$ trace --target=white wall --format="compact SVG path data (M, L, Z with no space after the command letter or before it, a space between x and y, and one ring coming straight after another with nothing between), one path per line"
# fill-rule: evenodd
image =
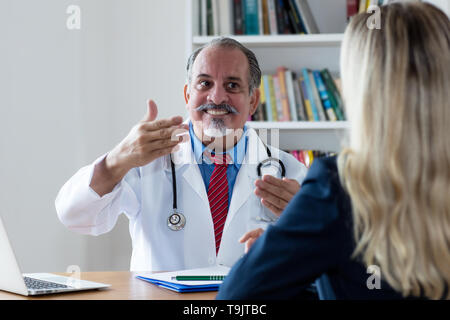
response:
M177 114L185 115L182 88L184 84L185 4L184 0L38 0L0 0L0 211L23 272L65 271L68 265L75 264L80 266L82 271L128 269L131 250L127 220L124 216L111 233L97 237L82 236L67 230L57 219L53 201L60 187L76 170L110 149L124 137L132 126L144 115L146 99L153 98L158 103L161 118ZM66 9L71 3L81 6L81 29L69 31L66 27Z

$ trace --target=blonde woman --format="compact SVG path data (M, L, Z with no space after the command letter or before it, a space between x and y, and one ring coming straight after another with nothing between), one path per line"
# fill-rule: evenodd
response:
M344 97L351 125L349 146L336 158L316 159L300 190L287 207L276 224L270 227L255 243L248 253L233 268L219 291L218 299L267 298L290 298L301 297L303 290L316 279L320 297L326 299L386 299L409 298L450 299L450 275L450 21L444 13L431 4L415 3L396 3L381 7L381 29L371 29L366 25L370 14L361 14L354 17L346 30L341 53L341 71Z

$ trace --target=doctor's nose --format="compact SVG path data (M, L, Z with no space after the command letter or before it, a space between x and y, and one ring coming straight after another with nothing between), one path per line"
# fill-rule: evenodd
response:
M218 86L214 86L210 91L207 98L209 103L212 103L218 105L226 103L228 103L228 95L224 87Z

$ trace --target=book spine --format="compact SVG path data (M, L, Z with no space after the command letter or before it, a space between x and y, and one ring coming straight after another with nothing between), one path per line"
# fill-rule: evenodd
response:
M312 14L311 10L307 1L305 0L296 0L300 13L300 15L302 18L308 34L315 34L319 33L319 30L314 17Z
M338 109L338 104L328 84L323 71L320 72L320 73L326 89L327 90L329 99L332 107L336 116L337 120L343 120L342 116Z
M201 33L199 33L203 36L207 36L208 35L207 22L207 0L201 0L201 5L200 5L202 17L201 18Z
M282 67L279 67L277 71L278 75L278 79L280 87L280 94L282 106L282 121L290 121L291 119L290 109L287 91L286 80L286 76L285 74L286 68Z
M345 115L343 111L344 109L343 103L338 90L331 75L331 74L328 69L324 69L322 72L323 78L325 82L326 87L327 87L333 96L336 102L337 110L335 110L336 112L337 118L340 120L345 120Z
M272 81L269 75L263 75L264 89L266 105L266 116L268 121L273 121L272 112L271 92L269 84L269 81Z
M278 34L289 34L289 26L286 22L285 17L285 12L284 7L283 0L275 0L276 16L277 26L278 30Z
M248 35L258 35L259 33L258 18L258 0L243 0L244 8L244 26L245 34Z
M299 119L297 112L297 106L295 98L294 88L293 81L293 75L291 70L285 70L285 79L288 98L289 102L290 112L290 120L293 121L298 121Z
M290 15L289 6L288 0L280 0L278 1L282 2L282 10L284 22L284 26L286 30L285 29L285 34L296 34L296 31L294 25L292 24Z
M275 94L276 106L277 119L278 121L282 121L284 120L281 94L280 85L280 83L278 75L273 75L274 90Z
M270 33L269 21L268 4L268 0L262 0L262 7L263 25L263 34L265 35L269 35Z
M302 70L304 81L308 95L308 99L311 106L312 113L313 115L314 121L320 121L318 110L315 104L314 97L312 89L312 86L310 82L310 79L308 71L305 67Z
M220 34L223 35L231 35L233 31L232 30L233 19L232 18L232 0L218 0L219 8L219 22L220 28L219 26Z
M258 121L263 121L264 119L263 112L262 112L266 107L266 97L264 87L264 81L262 77L261 76L261 81L259 89L260 91L260 103L255 114L257 114Z
M271 36L272 35L277 35L278 33L277 13L276 12L275 0L267 0L268 6L269 26Z
M271 75L268 76L269 82L269 90L270 94L271 108L270 112L272 116L272 121L278 121L278 115L276 98L274 81L274 77Z
M263 1L265 0L257 0L258 12L258 34L260 35L264 35L264 26L263 17L264 19L263 12Z
M359 0L359 4L358 11L360 13L364 13L366 10L366 1L368 0Z
M233 5L234 25L234 34L237 35L242 35L244 34L242 5L242 0L234 0Z
M306 166L306 165L303 152L304 151L300 150L298 152L298 158L300 162Z
M337 118L333 109L330 102L326 88L322 79L320 75L320 72L314 69L313 74L322 104L325 110L328 120L332 121L336 121L338 119Z
M300 34L304 33L302 28L298 14L296 11L294 4L294 0L286 0L286 2L285 4L287 9L291 24L293 27L296 34Z
M293 80L295 99L296 103L298 120L301 121L306 121L308 120L305 109L304 102L301 91L300 86L300 80L299 82L297 78L294 74L293 79Z
M308 70L308 73L311 86L312 89L313 99L319 115L320 121L326 121L327 119L326 117L324 108L321 101L318 90L316 84L313 74L311 70Z
M207 0L207 35L210 36L214 35L213 24L213 17L212 4L212 0Z
M303 76L298 80L300 81L304 99L306 113L309 121L315 121L314 116L311 105L309 97L308 92L305 81Z
M347 0L347 22L352 17L358 13L358 0Z
M213 34L214 36L218 36L220 34L219 25L219 5L218 0L211 0L212 2L212 12Z

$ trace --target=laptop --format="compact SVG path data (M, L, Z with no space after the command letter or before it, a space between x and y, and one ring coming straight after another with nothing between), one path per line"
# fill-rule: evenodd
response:
M9 240L4 225L0 216L0 290L11 292L27 296L48 294L86 290L99 289L110 287L110 285L106 284L76 279L72 277L67 277L49 273L36 273L22 274Z

